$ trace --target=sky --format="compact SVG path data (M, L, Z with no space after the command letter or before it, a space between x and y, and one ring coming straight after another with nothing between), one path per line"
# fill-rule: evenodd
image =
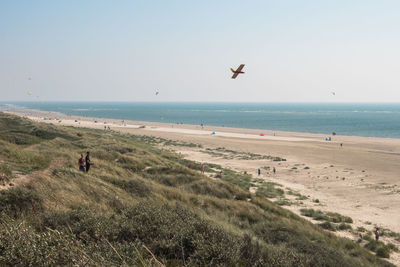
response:
M169 101L268 102L400 102L400 1L342 0L331 1L285 0L280 1L208 0L197 1L185 0L101 1L2 0L0 4L0 101ZM243 73L236 80L231 79L230 67L237 68L241 63L246 64Z

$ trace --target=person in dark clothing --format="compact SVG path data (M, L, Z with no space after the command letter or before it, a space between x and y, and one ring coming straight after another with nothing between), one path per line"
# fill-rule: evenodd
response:
M376 228L375 233L374 231L376 241L380 240L379 239L380 233L379 232L379 228Z
M79 160L78 161L79 166L79 170L85 172L85 159L82 153L81 156Z
M87 152L85 160L86 164L86 172L88 172L90 168L91 165L93 164L90 159L90 152Z
M258 168L258 175L259 177L261 173L261 169L259 168Z

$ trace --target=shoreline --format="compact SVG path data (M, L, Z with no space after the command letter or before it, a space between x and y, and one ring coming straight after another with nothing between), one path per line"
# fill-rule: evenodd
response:
M148 121L111 118L97 117L82 115L69 115L54 111L48 111L36 109L30 109L12 105L9 109L0 109L0 112L5 112L23 114L25 115L30 113L35 115L35 117L40 114L42 116L51 116L55 118L58 117L79 119L86 121L97 120L115 122L120 122L123 121L129 122L135 125L146 125L159 127L164 126L168 128L172 125L176 128L182 128L199 129L201 128L200 124L188 124L172 122L154 121ZM270 129L249 128L233 127L221 125L217 126L209 125L205 125L203 129L210 131L226 131L234 133L241 133L258 134L262 133L270 135L277 134L280 136L295 136L303 138L322 138L323 142L325 137L331 137L333 141L339 137L344 139L349 138L375 139L390 140L400 140L400 137L365 136L361 135L344 135L338 134L334 136L330 133L304 132L300 131L278 130ZM118 126L118 123L117 124L114 126Z
M400 137L380 137L370 136L342 135L338 134L334 136L332 134L305 132L287 131L268 129L244 128L221 126L204 125L203 129L200 125L177 123L159 122L135 120L124 120L112 118L107 118L84 116L68 115L59 112L20 108L18 106L12 110L0 110L2 112L28 117L34 117L37 122L44 117L51 118L54 122L56 118L60 118L64 121L70 119L88 122L99 121L98 125L104 125L118 127L118 128L123 126L122 121L125 122L127 128L138 128L144 125L163 129L159 131L170 129L174 129L174 131L179 132L177 129L198 130L202 130L197 132L190 132L193 134L210 134L214 131L217 133L225 133L219 136L227 136L226 133L231 133L248 134L245 136L237 136L238 138L267 139L275 136L276 137L296 137L300 139L297 141L315 141L322 142L339 143L344 140L354 141L353 139L365 141L375 140L384 142L389 141L400 142ZM325 137L331 137L332 141L326 141ZM265 136L259 136L262 132ZM290 141L296 141L295 139Z

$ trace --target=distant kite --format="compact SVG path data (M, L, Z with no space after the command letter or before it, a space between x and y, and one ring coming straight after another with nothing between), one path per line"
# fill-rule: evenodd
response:
M31 96L33 94L29 91L25 92L27 93L27 95Z
M155 95L158 95L159 93L158 89L155 93Z
M32 78L30 77L28 77L28 80L32 80Z
M231 68L232 73L234 73L232 77L232 79L234 79L240 74L244 74L244 72L242 72L243 67L244 69L245 64L241 64L236 70L235 72L235 70Z
M335 92L331 92L333 96L334 95L335 97L336 93Z

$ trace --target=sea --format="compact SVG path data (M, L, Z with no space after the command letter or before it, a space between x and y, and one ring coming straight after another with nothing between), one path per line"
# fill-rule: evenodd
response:
M68 115L126 120L146 121L157 122L215 126L300 132L330 134L334 132L339 135L377 137L400 138L400 103L393 104L383 103L287 103L217 103L211 102L201 103L144 102L6 102L1 102L0 109L8 109L14 107L57 112Z

